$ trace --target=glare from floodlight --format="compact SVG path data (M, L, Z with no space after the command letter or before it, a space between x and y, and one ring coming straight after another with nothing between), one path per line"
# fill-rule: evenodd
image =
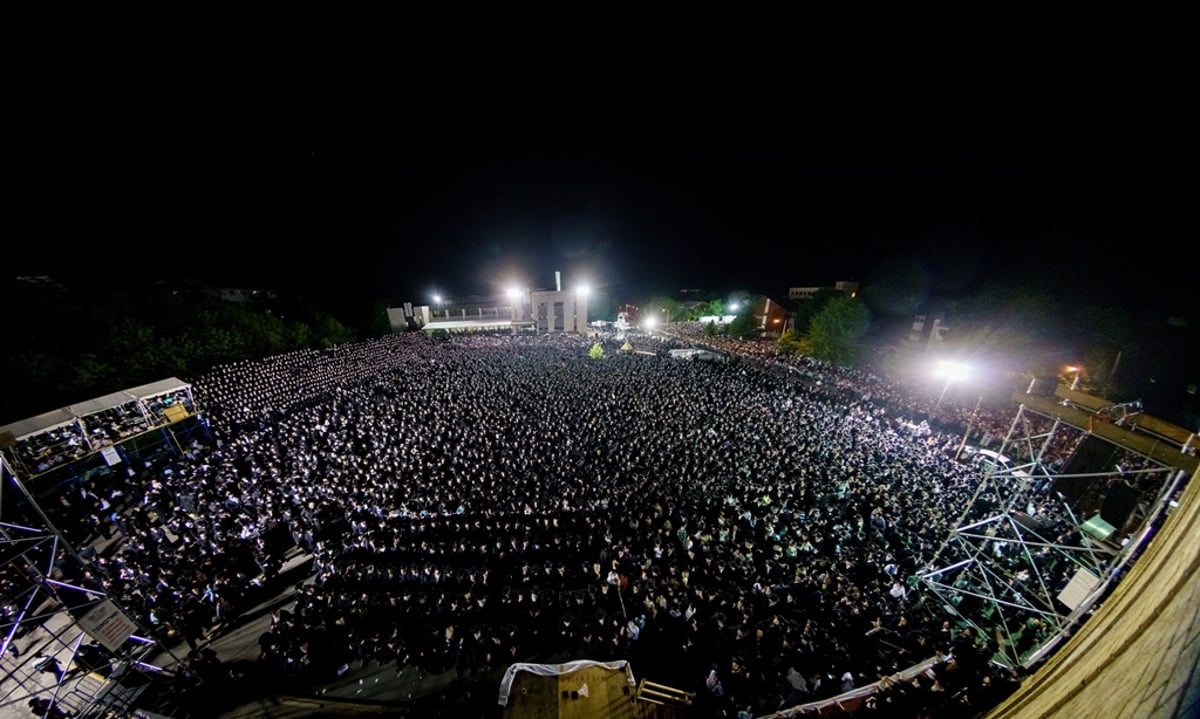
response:
M734 302L730 304L730 310L736 312L739 308L740 306L738 302Z
M643 326L650 328L655 327L658 323L657 317L653 315L648 315L643 321Z
M943 360L937 365L936 372L937 376L951 382L960 381L966 378L968 374L968 367L964 363L948 360Z
M520 298L521 294L521 289L514 287L510 287L507 291L507 295L510 299L515 301Z
M942 360L937 366L935 372L937 376L945 379L945 383L937 401L936 406L940 406L951 384L951 383L965 380L969 373L968 367L964 363L948 360Z
M590 286L586 284L582 284L576 288L576 294L582 297L586 297L590 294L591 290Z
M436 304L440 305L442 300L441 294L433 293L432 298Z

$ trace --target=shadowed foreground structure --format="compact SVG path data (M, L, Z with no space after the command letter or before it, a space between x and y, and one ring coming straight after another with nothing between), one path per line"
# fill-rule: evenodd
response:
M1200 678L1197 674L1200 645L1200 484L1194 474L1178 505L1130 573L1072 639L1051 658L1018 692L986 716L990 719L1033 719L1043 717L1104 717L1108 719L1169 719L1197 716L1200 711Z

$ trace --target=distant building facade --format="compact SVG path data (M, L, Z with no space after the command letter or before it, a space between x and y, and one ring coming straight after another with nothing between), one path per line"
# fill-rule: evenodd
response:
M393 333L415 328L430 331L437 329L453 332L484 331L500 331L552 333L565 332L585 334L591 332L588 317L588 293L580 291L565 291L561 289L561 282L556 272L556 288L552 290L523 290L514 296L471 296L451 301L438 302L437 306L404 304L401 308L388 308L388 317Z
M760 336L771 338L777 338L794 325L795 313L795 306L789 301L785 302L762 295L755 303L752 310L754 325Z
M850 297L855 297L859 289L859 283L854 281L837 281L832 287L824 286L796 287L790 287L788 290L788 299L795 302L811 299L822 289L833 289L841 292Z
M530 312L536 331L542 333L569 332L574 333L585 333L589 332L588 317L588 298L586 293L557 290L534 291L529 294Z

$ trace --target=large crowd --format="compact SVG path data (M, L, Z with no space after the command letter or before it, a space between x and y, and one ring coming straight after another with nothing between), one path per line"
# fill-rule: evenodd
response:
M973 713L1016 686L1013 672L990 664L995 639L975 636L924 597L911 578L931 560L976 491L980 469L958 455L963 421L988 421L968 407L942 429L915 423L906 389L869 372L791 357L792 371L779 372L757 348L743 348L721 363L671 361L658 341L638 340L655 355L622 351L612 342L600 361L589 356L594 339L570 335L469 335L440 340L410 333L221 367L192 383L211 436L144 466L111 497L70 496L63 510L94 520L121 539L118 551L95 559L95 573L85 578L119 599L157 632L178 634L195 649L212 626L258 602L282 563L279 547L293 544L312 557L312 576L296 586L293 606L273 613L259 661L297 682L319 685L354 663L392 664L397 672L485 674L519 661L629 660L636 673L698 694L717 714L757 716L877 681L923 659L944 657L926 681L881 694L877 701L905 703L905 712ZM95 508L124 499L121 512Z

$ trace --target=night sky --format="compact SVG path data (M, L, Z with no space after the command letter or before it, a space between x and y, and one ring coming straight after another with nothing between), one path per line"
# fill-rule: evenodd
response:
M302 137L290 132L215 130L169 119L47 139L16 151L16 208L27 215L26 238L14 243L7 259L15 273L105 273L122 282L132 277L188 277L219 283L305 288L330 296L426 302L434 291L449 296L495 293L511 283L550 288L559 269L566 284L585 280L623 300L688 288L779 293L787 287L845 281L914 283L932 294L961 294L992 280L1040 287L1067 300L1119 296L1124 304L1195 304L1195 139L1176 110L1142 105L1138 110L980 102L919 113L898 105L861 103L844 112L817 113L808 105L721 105L665 110L543 112L484 110L462 106L403 114L383 134L377 121L364 131Z

